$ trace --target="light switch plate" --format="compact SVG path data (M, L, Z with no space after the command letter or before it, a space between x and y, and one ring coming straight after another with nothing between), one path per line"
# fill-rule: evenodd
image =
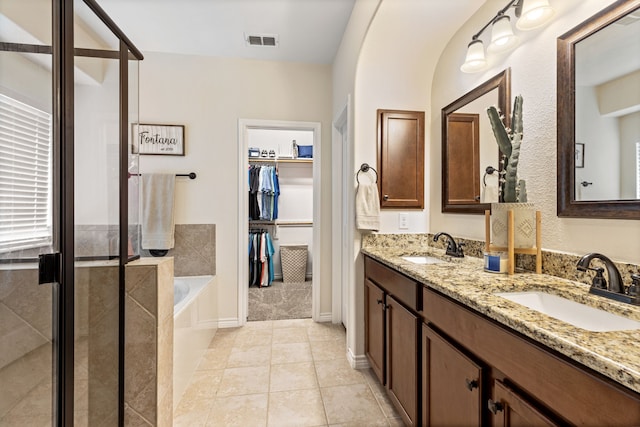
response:
M406 213L399 213L398 220L398 228L401 229L408 229L408 218Z

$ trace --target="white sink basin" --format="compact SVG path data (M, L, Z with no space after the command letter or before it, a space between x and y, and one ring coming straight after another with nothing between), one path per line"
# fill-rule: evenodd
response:
M640 329L640 322L614 314L561 297L543 292L506 292L493 294L512 301L577 327L591 331L598 332L629 330L633 330Z
M446 262L438 258L427 256L405 256L400 258L404 259L403 260L414 263L415 264L424 264L422 265L430 264L442 263Z

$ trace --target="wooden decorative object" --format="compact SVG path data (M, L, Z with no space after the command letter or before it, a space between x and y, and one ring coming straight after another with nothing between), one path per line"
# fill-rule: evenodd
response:
M491 229L490 210L485 210L485 251L489 252L494 251L507 252L508 256L508 274L513 275L515 271L515 253L536 255L536 273L541 274L542 270L541 239L541 212L536 210L536 243L535 247L529 248L514 248L514 221L513 210L508 212L508 247L498 246L491 245Z

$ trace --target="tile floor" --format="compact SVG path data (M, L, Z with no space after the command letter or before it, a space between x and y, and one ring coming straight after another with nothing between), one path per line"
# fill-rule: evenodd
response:
M387 398L384 390L370 370L361 371L352 369L346 360L345 333L341 325L314 322L310 319L282 320L249 322L244 327L218 330L174 413L174 426L214 426L218 427L227 426L296 426L403 426L401 419Z
M248 320L253 321L291 319L311 318L312 312L312 281L289 283L291 282L284 283L280 280L273 282L271 286L262 288L256 287L250 287L248 291Z

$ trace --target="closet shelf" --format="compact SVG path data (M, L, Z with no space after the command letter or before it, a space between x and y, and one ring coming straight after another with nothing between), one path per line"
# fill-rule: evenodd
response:
M267 163L271 164L282 163L305 163L309 164L313 163L313 159L305 158L290 159L266 158L249 158L249 163Z
M276 220L272 221L266 220L249 220L249 224L254 225L267 225L290 226L313 226L313 221L295 220L288 221L286 220Z

